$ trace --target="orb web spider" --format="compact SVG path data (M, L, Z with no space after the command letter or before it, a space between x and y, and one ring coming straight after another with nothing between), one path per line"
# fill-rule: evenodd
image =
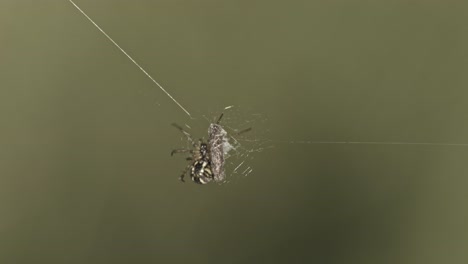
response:
M232 147L228 141L227 133L219 124L224 114L221 114L215 123L210 124L208 131L209 140L206 143L202 138L195 142L191 135L180 126L175 123L171 124L184 134L188 139L192 145L193 149L176 149L171 152L171 156L177 153L189 153L192 155L186 158L186 160L191 162L184 170L179 178L184 183L184 178L189 170L192 181L199 184L206 184L214 180L216 182L222 182L225 178L224 166L225 160L225 155ZM251 128L249 128L236 133L238 135L251 130Z

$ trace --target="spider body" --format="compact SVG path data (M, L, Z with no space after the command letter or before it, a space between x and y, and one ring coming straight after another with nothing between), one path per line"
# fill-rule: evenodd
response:
M185 169L179 179L184 182L184 178L188 171L190 171L190 175L193 182L200 184L206 184L214 180L220 182L224 177L224 156L222 143L228 139L225 139L226 133L219 124L219 123L223 115L222 113L215 124L211 124L208 130L209 138L208 142L205 142L201 139L195 142L190 134L177 124L172 124L184 134L192 144L193 149L177 149L172 151L171 155L178 153L189 153L192 155L186 159L191 162ZM213 129L214 126L218 129ZM221 130L223 133L219 134Z
M180 181L184 182L184 178L186 174L190 171L190 175L193 182L200 184L206 184L212 181L215 177L212 167L211 153L211 149L209 144L200 139L198 142L193 141L191 135L185 131L181 127L176 124L172 124L177 128L183 133L184 133L192 144L193 149L177 149L172 151L171 155L178 153L189 153L192 155L185 159L192 162L185 169L180 177Z
M207 144L201 141L200 141L192 152L192 157L193 161L191 165L189 165L190 171L190 175L193 182L200 184L204 184L208 183L212 181L214 177L212 170L211 163L210 152ZM180 177L183 182L183 177L185 174Z

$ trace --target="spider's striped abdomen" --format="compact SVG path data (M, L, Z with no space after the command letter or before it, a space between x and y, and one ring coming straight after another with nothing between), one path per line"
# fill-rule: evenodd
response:
M200 160L197 160L193 163L191 171L191 178L195 183L204 184L211 182L213 179L213 174L210 162L207 160L202 160L204 159Z

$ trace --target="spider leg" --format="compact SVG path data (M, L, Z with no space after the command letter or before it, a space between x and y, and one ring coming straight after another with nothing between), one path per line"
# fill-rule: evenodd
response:
M194 159L191 157L187 157L186 160L188 161L192 161Z
M224 114L225 113L221 113L221 114L218 119L217 118L216 124L219 124Z
M172 127L173 126L179 130L189 139L190 143L192 143L193 146L195 143L195 142L190 134L191 133L189 133L182 128L182 127L175 123L172 123Z
M182 173L182 174L179 178L180 181L185 182L184 178L186 174L189 170L191 166L192 165L188 165L184 170Z
M237 136L243 134L252 130L252 127L248 127L250 128L247 128L236 133Z
M172 150L171 155L172 156L177 153L188 153L186 152L192 153L192 150L188 149L174 149L176 150Z

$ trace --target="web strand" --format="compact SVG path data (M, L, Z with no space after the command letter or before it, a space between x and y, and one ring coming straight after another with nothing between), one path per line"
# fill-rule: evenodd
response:
M192 119L193 119L191 115L173 96L168 92L141 66L123 49L102 29L78 6L71 0L68 0L71 4L89 20L106 38L110 41L134 64L155 84L176 104Z
M367 142L349 141L280 141L282 142L286 142L292 144L337 144L370 145L407 145L440 146L451 146L464 147L468 147L468 143L441 143L419 142L385 142L371 141Z

